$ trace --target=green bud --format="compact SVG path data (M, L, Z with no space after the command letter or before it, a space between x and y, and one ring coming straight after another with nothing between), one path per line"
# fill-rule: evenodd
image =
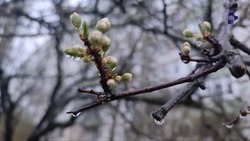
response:
M130 73L124 73L122 76L122 80L131 81L132 79L132 74Z
M99 31L95 30L96 31L93 31L90 33L89 40L92 45L97 46L101 45L102 39L103 34Z
M114 79L108 79L107 84L110 90L114 90L116 87L116 83Z
M121 81L122 80L122 76L118 75L115 77L116 82L117 81Z
M74 47L68 48L64 50L65 54L69 55L73 57L80 57L81 58L86 55L86 48L81 46L82 45L75 45Z
M189 43L190 42L184 42L182 47L187 46L191 47Z
M201 24L199 24L199 28L202 34L202 35L206 37L210 35L211 25L209 22L205 21Z
M84 56L83 58L83 62L87 63L91 61L91 56Z
M206 29L208 31L212 30L211 29L211 24L209 22L205 21L204 21L201 26L202 26L202 28Z
M110 40L107 36L103 36L102 39L102 48L104 52L107 52L108 48L109 50L110 44Z
M182 54L186 56L188 56L189 55L191 50L190 46L183 46L183 48L181 50Z
M109 18L104 18L100 20L97 22L97 23L95 28L100 31L104 34L111 28L111 25L108 19Z
M77 28L79 28L81 25L82 21L81 17L78 13L74 12L75 13L71 14L70 18L73 25Z
M111 69L115 69L118 63L118 62L116 58L111 56L108 56L104 58L104 62L108 65L109 65Z
M83 32L85 37L88 37L89 33L88 26L86 22L84 21L83 20L82 29L83 27Z
M193 38L194 37L194 33L190 30L189 29L185 29L183 32L183 35L187 38Z
M203 41L204 39L202 35L196 35L195 37L197 41Z

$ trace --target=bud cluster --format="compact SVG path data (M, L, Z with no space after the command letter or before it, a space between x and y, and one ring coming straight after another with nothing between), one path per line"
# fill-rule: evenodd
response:
M197 46L199 46L204 42L206 37L210 36L211 24L209 22L205 21L203 23L198 25L200 30L201 34L195 34L192 30L188 29L185 29L183 32L184 37L189 38L195 38L196 42L195 42Z
M181 53L185 56L189 56L190 52L191 52L191 48L189 43L187 42L185 42L182 46Z
M71 21L73 25L78 31L81 40L84 41L86 46L82 47L81 45L77 45L73 47L65 49L64 53L72 57L77 57L82 58L83 62L88 62L95 61L96 54L97 55L101 55L99 56L102 60L102 65L107 72L106 77L107 75L107 86L108 84L110 90L115 90L116 86L116 82L123 81L121 80L127 81L131 81L132 79L132 74L128 73L125 73L121 76L116 74L114 71L118 63L117 59L115 57L111 56L106 56L106 53L110 47L110 39L105 34L110 30L111 26L111 25L108 18L104 18L98 21L95 27L95 28L96 29L89 33L89 31L87 23L83 20L82 20L80 15L75 12L70 16Z

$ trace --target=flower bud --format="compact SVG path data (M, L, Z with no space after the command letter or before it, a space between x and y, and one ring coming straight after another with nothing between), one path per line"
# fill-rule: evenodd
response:
M87 63L91 61L91 56L84 56L83 58L83 62Z
M110 44L110 40L107 36L103 36L102 39L102 48L104 52L107 52L108 48L109 50Z
M79 28L81 25L82 21L81 17L78 13L74 12L75 13L71 14L70 18L73 25L77 28Z
M111 69L115 69L118 63L118 62L116 58L111 56L108 56L104 58L104 62L108 65L109 65Z
M209 22L205 21L204 21L201 26L202 26L203 29L206 29L206 31L210 31L211 29L211 24Z
M100 20L97 22L97 24L95 28L100 31L104 34L111 28L111 25L108 19L109 18L104 18Z
M116 87L116 83L114 79L108 79L107 84L110 90L114 90Z
M183 48L181 50L182 54L186 56L188 56L191 50L192 49L188 46L183 46Z
M185 46L191 47L189 43L190 42L184 42L183 44L183 48Z
M115 77L116 82L117 81L121 81L122 80L122 76L118 75Z
M199 24L199 28L203 36L206 37L210 36L211 33L210 32L211 28L211 24L209 22L205 21L201 24Z
M196 40L199 41L204 41L204 39L202 35L195 35Z
M186 38L190 38L194 37L194 33L190 30L189 29L185 29L183 32L183 34Z
M122 76L122 80L131 81L132 79L132 74L130 73L124 73Z
M97 46L101 44L103 34L102 36L102 33L100 31L94 30L96 31L92 31L89 36L89 40L90 42L93 46Z
M85 54L86 56L86 48L81 46L82 45L75 45L74 47L68 48L64 50L65 54L69 55L73 57L78 57L82 58Z

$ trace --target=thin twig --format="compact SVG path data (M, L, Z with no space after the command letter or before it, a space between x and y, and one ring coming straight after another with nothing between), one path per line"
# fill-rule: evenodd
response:
M250 48L249 48L236 39L233 35L230 39L230 41L231 45L235 47L236 48L240 49L241 50L247 54L250 55Z
M80 93L85 93L95 95L100 95L104 93L101 92L97 92L93 90L86 90L82 89L78 89L76 90Z

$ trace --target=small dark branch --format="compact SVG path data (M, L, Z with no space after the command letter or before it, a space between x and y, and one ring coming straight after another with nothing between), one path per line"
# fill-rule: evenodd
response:
M227 63L224 61L226 60L218 62L216 65L210 67L203 71L193 74L187 76L176 80L174 81L161 84L153 86L146 87L141 89L133 90L117 93L115 97L113 98L122 97L126 97L134 95L138 95L139 94L151 92L162 89L170 87L176 85L193 81L201 77L211 73L215 72L220 69Z
M109 93L111 93L111 91L108 86L107 83L108 77L107 72L108 74L106 66L103 62L101 58L101 56L100 52L95 52L91 51L93 56L94 56L95 59L94 59L96 66L99 71L100 75L100 79L101 77L100 81L99 81L104 91L104 92Z
M232 128L235 124L239 123L240 119L244 118L248 115L250 115L250 106L247 106L247 109L243 111L240 111L240 113L236 118L231 121L223 123L223 125L224 125L228 128Z
M199 62L210 63L212 62L208 59L202 58L195 58L188 56L186 56L181 53L179 53L181 60L185 63L189 63L190 61L194 62L198 62L197 63Z
M197 62L201 62L210 63L212 62L208 59L202 58L194 58L190 57L190 61Z
M78 89L76 90L80 93L85 93L95 95L100 95L104 93L101 92L97 92L93 90L86 90L82 89Z
M95 102L88 105L84 105L86 106L81 107L78 109L71 111L70 111L65 114L69 114L78 115L78 113L85 111L98 106L102 104L101 102Z
M235 47L236 48L240 49L241 50L247 54L250 55L250 48L249 48L236 39L233 35L230 39L230 41L231 45Z
M156 111L152 113L153 118L158 121L162 121L170 110L180 101L183 97L191 95L198 87L204 88L205 90L204 80L206 75L202 75L204 76L200 78L195 81L188 83L184 88L184 89L179 92L180 93L168 101L167 102L167 103L162 106ZM197 70L198 72L196 73L202 72L208 69L211 64L205 64L207 65L199 66L201 67Z
M198 88L197 81L196 82L192 82L186 85L184 89L177 95L171 99L165 104L162 106L156 111L152 113L153 118L158 121L160 121L164 119L166 115L182 98L191 94Z
M167 32L168 27L167 22L168 17L167 12L167 5L164 0L162 0L162 2L164 6L162 13L163 11L163 17L164 15L163 20L164 30L164 34L168 35L168 30Z
M208 37L204 37L208 42L212 44L215 50L214 51L212 55L212 56L217 55L220 51L221 53L222 48L221 44L212 36L206 36Z
M246 73L250 80L250 72L247 68L246 70Z
M111 93L111 91L108 86L107 83L108 78L108 74L106 66L103 62L101 56L100 52L98 51L91 50L91 43L89 41L84 35L80 34L80 38L84 43L85 47L86 45L90 51L91 54L94 58L95 63L100 75L100 79L99 83L100 83L105 93Z

